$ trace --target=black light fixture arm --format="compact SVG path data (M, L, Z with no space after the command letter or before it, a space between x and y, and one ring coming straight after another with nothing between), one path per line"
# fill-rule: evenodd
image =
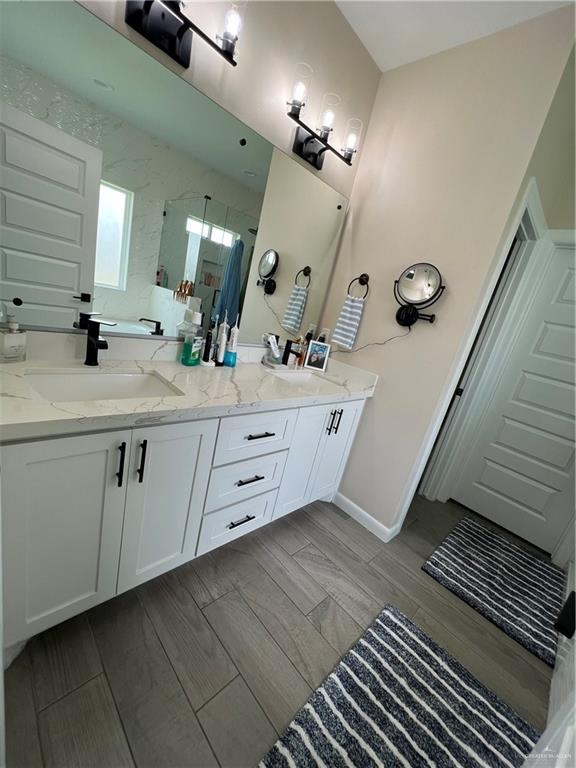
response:
M300 111L298 110L290 109L287 114L297 125L309 134L308 138L303 140L305 144L315 140L323 146L318 150L317 155L321 157L326 151L330 151L346 164L350 166L352 165L351 159L346 158L342 153L337 150L322 136L316 131L311 128L295 113Z
M230 64L235 67L237 63L231 53L225 50L186 16L182 12L180 5L180 0L160 0L162 4L169 8L174 14L178 16L181 20L193 33L197 35Z

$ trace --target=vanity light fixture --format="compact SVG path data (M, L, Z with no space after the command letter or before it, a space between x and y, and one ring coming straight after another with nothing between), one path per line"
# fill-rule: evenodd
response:
M302 78L297 78L294 83L291 100L287 103L289 108L287 114L298 126L293 144L292 151L318 170L322 170L325 153L329 151L345 163L351 166L353 156L358 150L362 121L355 118L348 120L346 131L345 147L339 152L329 141L330 135L333 131L336 118L336 110L340 103L340 97L335 94L326 94L323 100L318 129L314 130L302 120L301 113L306 101L307 86Z
M204 32L183 13L184 3L179 0L127 0L125 14L126 23L185 68L189 68L193 34L197 35L230 64L236 66L234 55L241 26L241 17L235 4L226 12L223 34L217 36L218 43Z

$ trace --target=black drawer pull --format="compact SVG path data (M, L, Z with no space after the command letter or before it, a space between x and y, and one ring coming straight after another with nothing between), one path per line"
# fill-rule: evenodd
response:
M252 435L254 434L250 434L244 438L250 441L275 436L276 433L266 431L266 432L260 434Z
M255 475L254 477L244 480L240 480L236 482L236 486L240 487L259 481L263 480L266 478L263 476Z
M246 517L238 521L229 523L227 527L227 528L231 530L235 528L253 520L256 519L254 515L247 515Z
M141 458L140 465L137 471L138 478L138 482L141 483L143 482L145 466L147 447L147 440L143 440L141 444Z
M330 435L333 428L333 426L335 418L337 411L333 410L330 415L331 415L331 419L326 431L327 431L328 435Z
M116 474L118 481L117 486L121 488L123 483L126 449L127 445L126 442L122 442L118 448L120 452L120 459L118 472Z
M343 409L340 409L337 413L337 419L336 423L334 427L334 433L337 434L341 421L343 413Z

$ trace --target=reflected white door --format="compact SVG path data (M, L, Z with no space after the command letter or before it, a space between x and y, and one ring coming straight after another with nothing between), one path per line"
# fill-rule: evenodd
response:
M471 452L452 498L549 552L552 550L574 514L575 310L575 267L573 246L555 246L539 288L533 298L522 329L510 351L505 367L475 438Z
M91 301L83 303L76 297L83 293L93 297L98 201L102 154L99 150L0 101L0 138L2 149L0 156L0 304L22 324L71 328L80 311L90 311ZM16 308L11 302L16 297L22 299L23 305Z

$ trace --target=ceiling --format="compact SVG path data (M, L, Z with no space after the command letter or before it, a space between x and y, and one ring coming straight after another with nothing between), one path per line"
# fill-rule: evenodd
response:
M1 1L0 49L2 54L17 60L105 110L173 146L189 153L203 164L258 192L264 192L272 151L272 145L178 76L76 3L72 2L5 2ZM246 138L246 144L241 147L239 140ZM247 176L246 170L256 174Z
M336 0L338 6L380 69L386 71L493 33L564 6L567 2L545 2L518 0L457 0L450 2L431 0L426 1L366 0Z

